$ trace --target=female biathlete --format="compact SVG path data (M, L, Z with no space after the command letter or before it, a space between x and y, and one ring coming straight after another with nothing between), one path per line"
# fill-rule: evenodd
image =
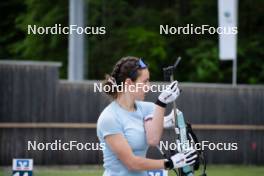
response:
M104 172L104 176L147 176L147 170L160 169L169 169L178 168L194 164L197 155L195 150L190 150L186 153L178 153L170 157L170 159L146 159L146 153L149 145L152 146L158 146L161 137L164 125L164 119L168 119L173 118L173 112L168 116L164 117L165 108L167 104L173 102L180 94L177 81L172 82L166 89L162 91L157 100L156 103L146 102L143 101L146 92L145 87L149 87L149 80L150 74L147 65L139 58L129 56L121 59L116 63L111 74L107 76L104 86L107 86L106 92L114 99L101 113L97 123L97 133L100 143L104 143L103 158L105 171Z

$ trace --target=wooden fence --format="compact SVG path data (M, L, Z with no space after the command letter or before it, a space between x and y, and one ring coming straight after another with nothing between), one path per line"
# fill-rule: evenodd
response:
M94 85L100 83L100 81L94 81L72 82L58 79L58 69L61 64L55 63L29 62L7 61L0 61L0 165L10 165L13 157L27 157L34 158L35 164L93 164L102 163L102 155L101 151L89 151L85 150L79 151L74 150L70 151L37 151L27 150L27 145L28 141L34 141L42 143L52 142L59 139L63 142L76 141L83 143L99 143L96 134L96 122L99 115L103 109L111 100L104 93L94 92ZM182 94L177 101L178 107L183 111L187 121L191 122L200 139L216 143L219 142L225 142L238 143L238 151L213 151L207 150L207 158L209 163L263 164L264 160L262 156L264 151L264 86L256 86L240 85L233 87L229 85L217 84L201 84L181 83ZM148 151L148 156L156 158L160 156L156 149L152 148ZM153 92L146 96L147 101L155 101L159 93ZM172 132L168 129L164 134L163 139L173 138ZM153 82L154 85L165 84L160 82ZM167 107L167 113L170 111L171 107Z

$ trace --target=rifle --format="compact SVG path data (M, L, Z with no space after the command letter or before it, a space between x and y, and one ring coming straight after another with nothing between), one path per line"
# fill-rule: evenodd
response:
M178 140L176 137L176 143L179 143L184 145L189 144L189 140L191 140L195 143L198 143L198 140L192 129L190 124L186 123L182 112L177 114L177 110L176 103L174 100L173 105L173 109L175 117L174 132L175 130L176 136L178 133ZM200 163L201 160L202 162L204 167L201 176L206 176L206 162L204 154L201 150L196 152L198 152L198 159L194 166L186 166L182 168L177 169L173 169L177 176L194 176L194 170L198 170ZM164 77L165 81L169 80L170 82L174 82L174 78L173 74L181 59L181 57L177 57L179 58L175 61L174 65L163 68ZM161 154L166 158L169 158L170 156L175 154L175 151L170 151L170 155L169 157L160 149ZM181 150L182 153L186 150L186 146L182 146L184 147Z

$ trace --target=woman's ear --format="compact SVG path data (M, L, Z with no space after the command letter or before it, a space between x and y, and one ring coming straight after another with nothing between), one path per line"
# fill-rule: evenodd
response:
M125 83L125 84L129 85L133 84L133 82L130 78L126 78Z

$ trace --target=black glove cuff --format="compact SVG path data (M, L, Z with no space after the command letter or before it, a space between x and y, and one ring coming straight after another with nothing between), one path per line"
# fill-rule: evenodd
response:
M155 103L155 104L164 108L166 108L166 105L168 105L162 102L158 99L157 100Z
M170 159L164 161L164 166L165 170L170 170L174 168L173 161Z

